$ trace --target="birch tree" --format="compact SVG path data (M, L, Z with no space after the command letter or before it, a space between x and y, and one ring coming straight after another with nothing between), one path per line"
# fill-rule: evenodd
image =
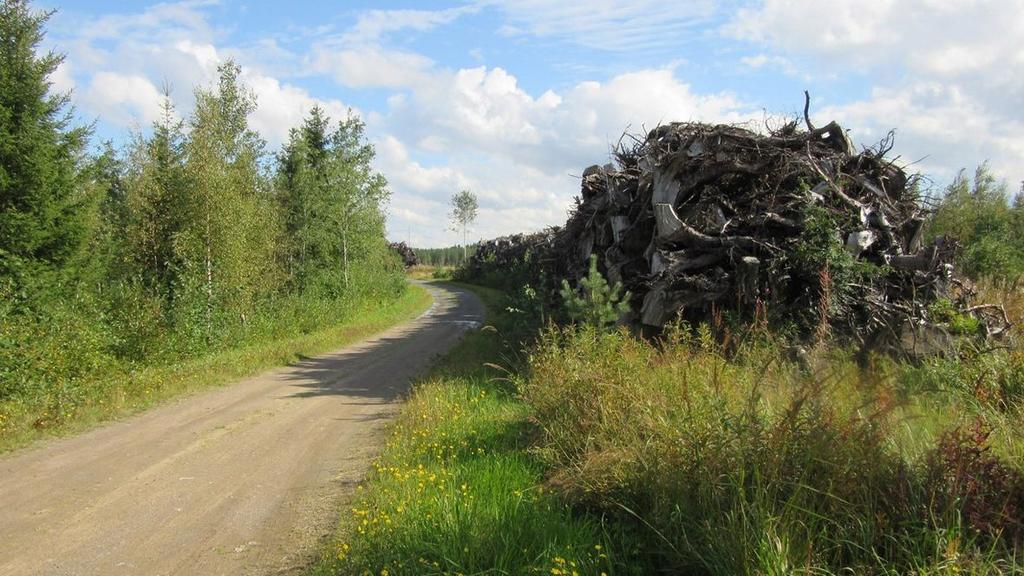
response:
M278 160L278 194L284 213L289 251L287 258L293 283L305 290L312 290L336 297L352 290L351 272L354 263L361 263L384 242L383 205L388 195L385 178L372 169L373 149L364 139L364 124L356 117L351 115L331 129L331 121L319 107L314 107L300 128L294 129Z
M248 125L248 116L255 110L256 102L253 94L240 80L241 68L231 60L219 67L219 80L215 90L197 89L195 111L186 147L187 194L182 204L184 223L175 243L175 252L180 255L183 269L183 288L189 292L191 302L202 301L201 322L207 343L214 341L217 321L244 324L261 295L270 292L276 285L276 270L273 256L277 234L275 214L260 163L264 153L265 142Z
M467 260L467 229L475 222L478 212L478 203L476 195L467 189L464 189L452 196L451 203L451 210L449 217L453 226L453 230L457 231L461 230L463 242L463 261Z

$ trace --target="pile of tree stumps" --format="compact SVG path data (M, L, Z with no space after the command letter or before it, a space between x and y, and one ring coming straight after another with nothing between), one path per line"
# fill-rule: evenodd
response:
M915 354L948 345L943 332L973 330L986 337L1006 332L1009 324L1000 306L971 306L972 289L953 272L956 243L943 237L925 241L927 213L919 198L917 180L886 156L892 145L891 135L875 147L857 152L843 129L834 122L816 129L805 114L806 130L793 121L764 134L737 126L671 122L617 147L613 163L584 170L580 197L564 228L530 236L515 236L483 244L469 267L523 259L526 251L551 275L576 281L585 275L590 254L596 254L608 280L622 283L632 294L632 322L659 328L676 319L703 321L722 313L777 320L808 336L826 330L871 347L894 345Z
M415 251L404 242L393 242L388 244L391 250L398 254L406 268L410 268L419 264L419 259Z

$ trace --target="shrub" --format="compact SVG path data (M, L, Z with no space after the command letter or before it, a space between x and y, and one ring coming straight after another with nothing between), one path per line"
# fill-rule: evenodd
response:
M580 281L578 289L574 290L566 280L562 280L562 288L560 292L568 316L574 321L597 327L603 327L616 322L624 314L628 313L630 309L629 301L631 297L630 293L621 294L622 287L620 282L611 287L598 270L596 254L590 256L588 275Z
M561 331L548 329L532 359L531 374L519 382L521 393L534 408L542 431L536 452L551 469L549 484L569 500L645 532L651 571L694 574L891 573L954 571L983 574L1016 561L1008 507L1001 516L999 503L1016 497L1016 476L993 454L962 449L959 436L922 448L919 443L928 435L914 435L908 444L906 424L923 420L939 427L946 413L900 400L883 370L863 371L844 354L822 352L803 370L762 349L726 360L711 343L676 342L657 347L622 333L604 333L589 326ZM944 473L964 469L964 475Z
M944 433L927 462L929 489L932 494L933 514L940 518L960 515L970 529L989 540L1003 538L1019 545L1024 544L1024 473L1009 467L991 453L989 442L990 432L980 420L968 429L960 427Z
M938 200L935 212L929 223L929 232L932 236L945 235L953 237L961 243L961 250L958 256L960 269L973 278L993 277L1014 281L1024 277L1024 239L1019 232L1024 224L1024 196L1018 196L1012 204L1005 183L998 181L991 173L987 165L983 164L977 168L972 179L962 171L946 189Z

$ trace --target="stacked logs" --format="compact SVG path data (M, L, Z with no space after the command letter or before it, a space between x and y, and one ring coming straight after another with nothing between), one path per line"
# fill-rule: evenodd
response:
M872 148L857 152L844 131L836 122L815 129L807 118L805 131L794 121L766 134L735 126L682 123L663 125L615 150L615 163L587 168L582 175L581 195L564 228L538 246L507 241L494 249L506 254L533 249L551 272L572 282L584 277L590 256L595 253L608 280L622 283L632 294L633 322L658 328L678 318L702 322L723 311L783 319L806 335L824 327L871 346L880 338L912 349L918 340L934 341L933 329L951 314L974 316L987 335L999 335L1009 326L998 306L970 307L970 288L953 274L956 243L943 237L925 243L924 231L927 214L917 194L917 181L886 156L892 145L891 136Z
M520 287L513 284L532 284L536 287L541 284L540 279L546 272L545 267L550 265L549 259L558 251L554 248L560 232L559 228L551 228L532 234L516 234L479 242L476 246L473 254L457 272L456 276L461 279L492 285L499 288L515 291ZM560 279L564 274L557 274Z
M419 264L419 259L415 251L404 242L393 242L389 244L389 248L397 254L401 259L405 268L410 268Z

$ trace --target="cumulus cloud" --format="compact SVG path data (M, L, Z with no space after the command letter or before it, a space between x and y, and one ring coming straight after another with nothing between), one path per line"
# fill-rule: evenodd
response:
M970 168L988 160L997 174L1010 179L1011 186L1024 177L1020 162L1024 159L1024 123L1014 118L1005 118L986 108L979 100L964 93L956 86L934 82L921 81L894 87L875 87L868 98L825 108L819 113L823 117L834 118L865 142L882 138L889 129L896 128L898 150L906 162L913 162L912 169L929 175L939 183L949 181L960 168Z
M290 129L300 125L303 119L314 106L321 106L329 117L337 121L345 118L349 112L349 108L336 99L318 99L313 97L304 89L281 82L275 78L250 69L243 69L243 80L255 94L257 101L257 109L250 118L251 127L261 134L272 148L276 148L286 141Z
M730 93L698 95L670 69L645 70L619 75L606 82L584 81L560 94L550 90L535 97L519 87L516 77L502 68L478 67L436 74L431 82L415 91L410 98L397 99L392 104L388 128L411 142L429 142L432 149L486 153L515 160L521 165L536 167L547 171L568 169L580 171L587 160L606 156L610 148L626 130L639 131L666 121L701 119L732 122L750 119L751 113Z
M331 75L339 84L355 88L383 87L390 88L399 88L413 86L429 80L428 72L434 65L433 61L419 54L398 50L390 50L375 46L361 46L354 48L339 49L328 46L318 46L313 49L308 72Z
M217 68L225 59L245 53L233 46L218 46L216 30L209 23L204 9L214 3L192 1L154 5L137 12L102 16L72 29L65 28L59 39L63 45L70 46L65 63L54 77L55 87L75 84L74 75L84 79L85 91L75 97L83 114L101 117L105 122L121 128L146 128L159 117L162 94L158 87L167 84L180 114L186 116L192 109L192 89L212 87L217 77ZM333 119L345 118L349 108L339 100L315 98L304 88L285 82L242 59L243 79L256 96L258 108L250 119L251 125L265 137L272 148L279 146L287 137L289 129L297 125L314 105L320 105ZM288 56L274 41L255 42L260 49L277 55L279 60Z
M84 107L99 114L105 120L124 127L134 127L140 124L149 125L160 117L162 97L160 90L145 77L138 75L129 75L105 71L93 75L88 89L79 96L79 101Z
M583 81L561 92L549 90L535 96L520 87L516 76L501 68L479 67L434 73L430 82L416 88L409 97L392 99L389 114L381 119L382 128L392 135L377 144L383 171L390 176L394 199L390 228L395 237L404 237L411 226L414 236L435 245L457 241L454 235L445 231L447 203L452 193L466 186L478 194L481 201L479 229L489 236L542 228L562 223L579 185L579 175L588 164L605 161L624 131L638 132L666 121L701 119L709 121L740 122L756 116L752 108L728 93L698 95L669 68L645 70L619 75L605 82ZM404 201L418 197L416 215L430 214L431 227L411 219L402 211ZM432 155L443 149L445 165L427 169L415 159L416 154Z
M857 0L766 0L758 6L742 10L722 31L728 36L759 44L773 53L768 58L792 54L825 71L843 70L861 77L870 87L868 96L849 102L834 102L821 114L834 116L867 140L893 128L898 129L897 150L909 158L927 158L920 166L942 178L990 158L995 169L1013 182L1024 179L1024 137L1019 111L1024 98L1024 52L1014 39L1024 37L1024 3L999 0L918 0L861 2Z
M58 93L66 93L74 90L76 84L73 75L71 66L67 61L63 61L49 78L51 85L51 89Z

